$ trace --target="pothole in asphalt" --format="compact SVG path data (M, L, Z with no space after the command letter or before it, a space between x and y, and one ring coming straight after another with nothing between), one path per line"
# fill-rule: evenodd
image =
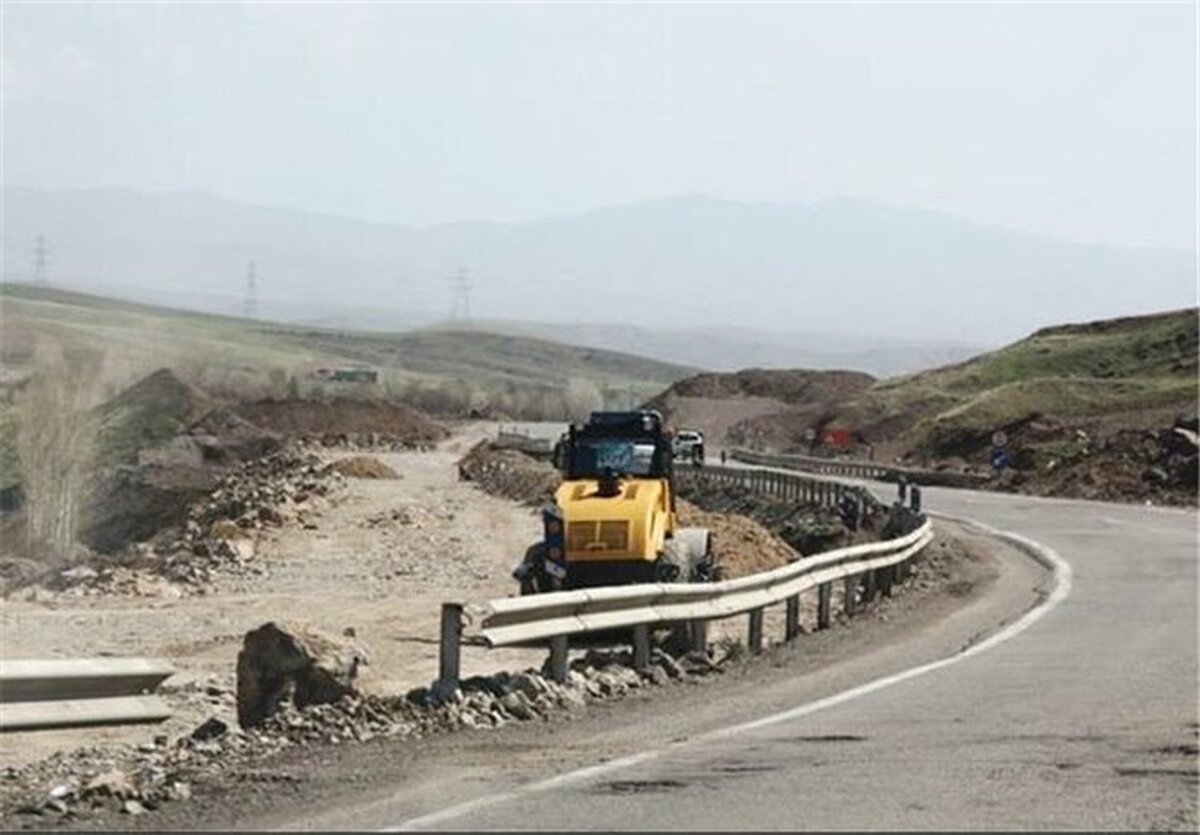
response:
M654 793L663 793L685 788L689 785L679 780L662 779L664 780L630 780L612 781L598 785L594 791L598 793L620 795Z
M1171 768L1125 767L1117 766L1114 770L1119 776L1140 777L1183 777L1186 782L1193 783L1200 782L1200 773L1195 769Z
M842 742L859 742L866 741L867 738L863 736L840 734L831 734L827 735L813 735L789 737L782 741L801 743L819 743Z
M777 771L781 770L779 765L765 764L732 763L715 766L713 770L718 773L733 775L763 773Z

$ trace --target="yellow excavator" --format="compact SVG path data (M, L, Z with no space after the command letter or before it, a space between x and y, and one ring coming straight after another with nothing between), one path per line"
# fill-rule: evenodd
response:
M531 547L513 573L522 594L621 584L656 582L703 582L713 579L714 564L709 530L680 527L676 513L673 440L657 411L593 412L585 425L572 425L555 448L555 464L564 476L552 503L543 510L543 539Z

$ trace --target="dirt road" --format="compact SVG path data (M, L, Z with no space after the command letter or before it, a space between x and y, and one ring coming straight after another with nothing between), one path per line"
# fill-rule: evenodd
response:
M0 737L0 762L14 766L64 748L107 741L143 742L157 734L185 732L212 715L232 724L235 659L245 632L269 620L297 620L336 635L350 629L370 653L371 663L363 678L364 689L400 693L436 678L439 605L443 600L501 597L514 591L508 573L540 528L535 512L458 482L456 461L488 428L472 426L429 452L382 453L375 456L401 474L399 479L349 479L346 491L326 509L313 530L294 526L268 531L259 542L254 563L257 574L220 574L204 596L181 597L161 582L148 587L149 596L89 597L42 593L34 600L11 600L0 604L0 628L4 658L76 657L108 654L165 657L180 671L163 686L177 712L168 725L6 734ZM465 673L541 663L541 654L528 651L485 652L468 648L463 661Z

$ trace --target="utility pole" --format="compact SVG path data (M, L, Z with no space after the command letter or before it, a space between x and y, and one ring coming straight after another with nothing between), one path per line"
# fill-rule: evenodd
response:
M48 282L48 250L44 234L40 233L34 239L32 266L32 283L39 286L46 286Z
M471 282L469 274L466 268L460 267L449 280L451 289L451 302L449 320L453 322L460 321L470 321L471 317L470 299L471 295Z
M256 265L252 259L248 263L246 279L246 289L244 303L244 317L248 319L257 319L258 308Z

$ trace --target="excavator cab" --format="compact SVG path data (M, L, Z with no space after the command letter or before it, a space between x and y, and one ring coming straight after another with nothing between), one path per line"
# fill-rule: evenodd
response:
M645 410L629 412L594 412L585 425L572 425L555 450L555 461L564 476L552 503L543 509L543 538L532 546L514 573L523 594L628 583L693 581L712 579L711 537L706 529L680 527L676 515L672 439L658 412Z

